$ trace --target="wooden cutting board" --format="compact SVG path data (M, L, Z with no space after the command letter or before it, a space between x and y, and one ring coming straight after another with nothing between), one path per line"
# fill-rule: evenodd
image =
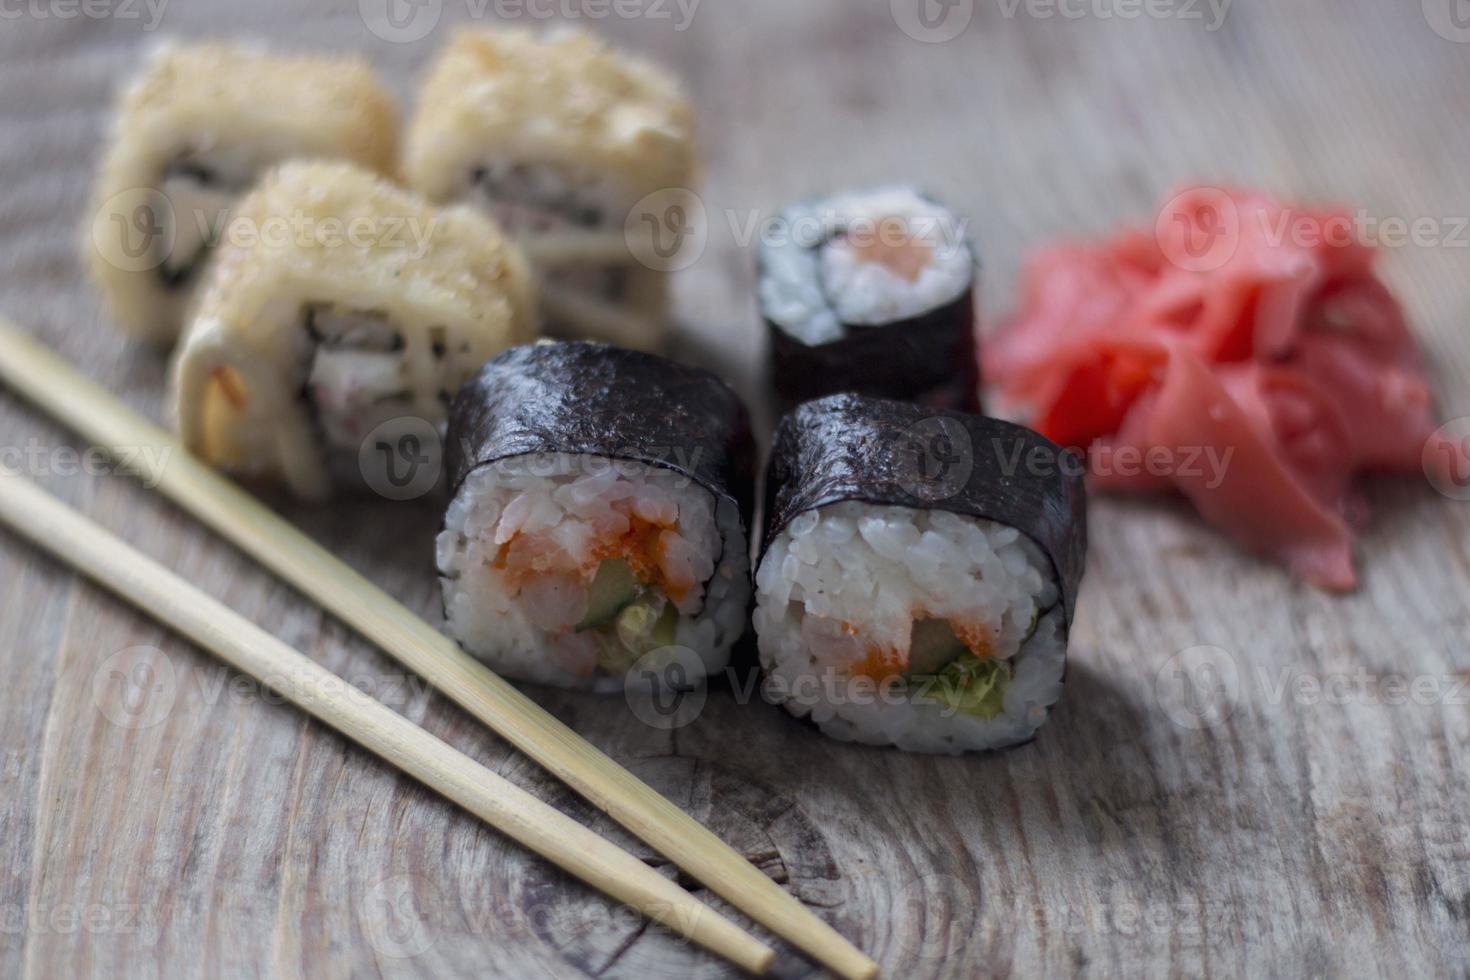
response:
M882 962L886 975L1427 975L1470 970L1470 616L1470 509L1414 475L1369 484L1376 519L1360 541L1361 591L1331 598L1238 551L1175 502L1094 501L1091 563L1077 620L1067 698L1035 744L994 756L936 760L830 742L760 701L716 691L695 723L669 733L644 726L619 701L537 690L539 701L713 827ZM1148 218L1169 187L1185 179L1230 180L1361 206L1375 228L1428 219L1431 239L1385 249L1385 267L1424 342L1446 418L1470 414L1470 13L1463 0L1240 0L1222 10L1194 0L934 0L921 20L916 0L708 0L693 7L649 0L643 17L580 20L681 72L698 100L707 161L708 246L677 282L686 355L724 368L754 397L761 340L752 303L751 223L792 197L887 179L916 179L968 215L983 255L986 314L1006 309L1023 249L1048 238ZM727 976L727 968L624 913L15 541L0 536L0 975L9 976ZM163 2L81 7L42 0L0 12L0 312L26 324L144 412L161 418L164 358L113 331L83 275L77 249L114 84L159 35L254 35L294 45L367 51L404 95L454 21L550 10L550 5L433 0L406 7L402 42L376 37L360 12L383 2ZM253 619L512 779L638 846L422 684L132 481L80 472L66 433L0 395L0 448L46 486ZM430 545L437 516L367 502L319 511L281 504L313 536L429 617L438 615ZM571 0L573 13L622 10ZM788 952L784 975L812 972Z

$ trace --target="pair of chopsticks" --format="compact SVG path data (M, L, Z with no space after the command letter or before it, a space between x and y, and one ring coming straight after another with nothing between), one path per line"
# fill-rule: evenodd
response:
M0 521L245 674L258 679L297 706L572 874L753 973L767 970L774 952L642 862L359 691L346 692L337 676L206 595L13 472L0 467Z
M150 477L158 490L452 699L536 762L732 905L843 977L865 980L876 975L878 965L703 826L617 764L419 617L341 562L232 482L188 454L171 435L134 411L0 317L0 381L124 464L143 455L164 462ZM594 886L756 974L767 970L774 953L643 864L360 693L335 697L343 686L335 676L182 581L21 478L0 473L0 521L145 610L158 610L164 620L235 667L270 683L287 677L280 694L501 830Z

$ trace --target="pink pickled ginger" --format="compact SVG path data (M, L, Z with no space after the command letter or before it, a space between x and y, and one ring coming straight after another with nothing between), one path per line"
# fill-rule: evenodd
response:
M1428 382L1400 306L1373 271L1374 253L1345 211L1291 208L1260 192L1194 186L1171 197L1153 228L1129 229L1099 243L1055 243L1034 253L1024 268L1019 311L984 345L983 367L993 404L1003 414L1023 419L1057 442L1086 450L1094 486L1125 491L1175 490L1187 496L1205 520L1320 587L1346 590L1357 584L1350 544L1366 509L1352 491L1352 476L1363 469L1417 471L1428 457L1464 472L1466 449L1447 443L1426 456L1426 445L1437 439Z

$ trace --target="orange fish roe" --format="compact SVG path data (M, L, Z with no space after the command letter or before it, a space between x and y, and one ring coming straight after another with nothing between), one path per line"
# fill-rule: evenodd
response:
M994 656L995 632L988 627L980 624L950 623L956 635L975 656L986 660Z
M877 681L881 681L901 673L907 666L907 657L894 648L887 648L874 645L868 647L865 659L851 669L851 674L868 677Z
M550 572L578 572L590 580L602 560L623 558L640 582L657 587L672 601L680 602L688 593L695 583L671 581L664 572L662 562L666 548L664 533L675 531L676 523L654 522L630 513L628 530L621 535L596 543L588 560L578 564L563 550L543 537L522 535L518 532L499 549L491 565L505 573L514 587L518 588L528 576Z
M906 671L909 665L909 651L900 652L897 648L868 645L864 659L849 669L852 674L864 676L880 681ZM995 632L983 624L949 622L957 637L977 658L988 659L995 655ZM841 624L842 633L848 636L857 636L860 632L858 626L844 620ZM930 618L928 611L920 609L914 613L914 620Z
M517 533L508 541L500 546L491 564L495 568L505 573L513 586L518 588L528 576L550 572L575 570L575 564L563 550L544 537Z
M640 581L659 587L668 598L676 602L681 601L693 584L670 581L663 571L662 562L666 547L663 536L665 532L674 530L677 522L653 522L636 515L628 515L630 529L617 538L599 543L592 552L596 562L612 558L624 558Z

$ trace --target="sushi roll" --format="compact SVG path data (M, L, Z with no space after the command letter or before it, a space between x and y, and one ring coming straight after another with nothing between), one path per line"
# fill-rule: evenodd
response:
M111 141L100 170L86 248L89 265L114 319L136 337L171 344L178 339L195 286L233 205L267 168L293 157L338 159L389 175L396 166L398 114L393 99L370 66L359 58L286 55L249 45L169 43L158 47L137 79L120 94Z
M652 355L596 343L564 342L517 347L492 359L455 400L449 426L449 470L453 497L436 547L448 632L466 648L507 676L551 685L619 691L632 664L680 667L691 684L723 669L746 627L750 591L747 531L753 492L753 451L746 411L736 394L715 375Z
M804 401L846 391L965 411L978 411L978 363L976 358L974 280L978 264L961 220L949 210L908 187L887 187L832 196L789 207L763 236L758 254L758 304L768 329L772 384L783 412Z
M642 231L634 206L654 192L688 188L694 177L693 111L673 77L643 61L619 54L589 33L565 31L542 37L525 30L465 30L453 37L425 78L406 141L405 172L410 185L436 202L465 201L484 208L518 238L541 278L549 331L563 336L593 338L645 350L659 350L666 340L667 273L640 262L630 247L625 226Z
M490 356L535 335L534 288L524 260L488 218L468 208L440 209L370 173L342 163L292 162L267 175L238 206L174 361L174 412L183 444L207 462L250 479L280 482L301 498L320 501L337 490L367 487L389 496L422 474L442 474L441 436L453 394Z
M766 530L756 578L755 623L767 697L837 738L924 752L953 753L1013 745L1031 738L1061 694L1068 634L1086 557L1085 498L1080 462L1034 431L994 419L842 393L804 404L782 421L775 437L766 491Z

